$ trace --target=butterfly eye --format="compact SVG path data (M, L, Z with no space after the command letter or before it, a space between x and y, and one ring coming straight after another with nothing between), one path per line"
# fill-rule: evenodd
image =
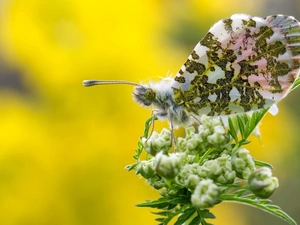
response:
M142 85L137 85L136 87L135 85L135 90L133 94L134 99L137 103L142 105L143 106L150 106L155 100L156 95L155 91L154 91L150 88L146 87Z
M156 94L152 89L148 88L145 92L144 95L145 99L150 101L154 101L156 96Z

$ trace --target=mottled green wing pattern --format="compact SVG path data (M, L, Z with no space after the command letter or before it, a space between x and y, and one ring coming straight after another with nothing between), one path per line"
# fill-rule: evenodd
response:
M250 111L268 107L282 99L288 93L299 73L300 61L300 29L299 22L292 17L288 16L280 15L269 16L265 18L251 17L246 15L236 14L227 19L217 22L197 45L174 79L172 87L174 92L174 100L176 104L183 105L187 111L195 115L199 115L206 114L210 116L225 115Z

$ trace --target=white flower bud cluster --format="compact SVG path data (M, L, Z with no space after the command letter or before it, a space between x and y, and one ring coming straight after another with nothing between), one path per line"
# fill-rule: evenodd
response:
M225 128L223 124L221 119L216 117L217 118L211 118L205 115L203 116L202 116L200 121L201 123L201 125L199 127L199 133L205 138L205 136L207 140L210 144L219 146L220 145L228 141L228 138L226 134Z
M155 130L152 134L149 139L145 138L142 138L142 142L143 146L147 153L148 153L154 156L155 155L159 152L161 151L165 153L167 153L171 146L171 131L165 128L164 127L160 133L157 133Z
M165 186L166 188L166 184L165 179L164 180L161 176L157 175L154 175L154 176L148 179L147 180L148 184L158 190L163 189Z
M244 179L248 179L252 172L254 172L256 168L255 167L255 163L252 156L250 155L248 150L243 148L239 148L241 149L237 149L232 156L232 163L234 168L237 173L237 176L240 178Z
M226 144L228 144L229 139L226 133L225 128L222 122L219 118L211 118L203 115L200 120L201 124L198 128L197 134L194 127L190 127L186 129L186 134L185 138L178 137L178 141L177 148L183 152L187 152L191 154L200 154L205 151L210 147L222 147Z
M217 203L217 199L220 193L219 187L215 184L214 184L212 180L208 179L207 179L200 181L197 185L194 192L191 197L191 202L195 208L207 208L212 206Z
M207 177L213 180L218 183L225 184L229 184L233 183L236 177L236 172L233 168L230 155L229 155L224 154L217 158L218 159L210 160L206 161L201 168L200 174L199 175L203 177Z
M176 182L181 185L191 190L194 190L199 181L208 178L212 180L217 183L224 184L232 184L236 177L236 173L233 169L231 161L231 157L228 155L223 154L223 155L215 159L206 161L204 164L200 166L199 163L185 164L182 168L179 173L176 177Z
M162 152L160 152L155 156L154 161L154 168L157 174L165 178L166 179L172 179L177 175L181 168L184 162L185 154L183 153L176 153L168 155L166 155Z
M153 160L154 158L149 159L151 160L146 160L142 161L137 165L136 170L136 174L141 174L144 178L148 179L153 177L155 175L155 171L153 165Z
M201 166L198 164L200 163L195 163L191 164L185 164L181 169L178 175L175 179L176 181L179 185L187 188L193 190L201 179L200 175L199 177L199 173Z
M221 120L217 118L210 118L206 116L202 116L200 120L201 124L196 132L195 127L190 127L186 128L186 136L178 139L175 153L169 153L171 141L171 130L163 129L160 133L154 132L149 139L143 138L142 143L145 150L154 157L138 162L135 169L137 173L146 178L148 183L160 192L162 196L175 196L182 190L190 191L192 205L197 208L205 208L210 207L217 203L222 189L227 185L232 184L239 178L244 180L248 180L250 190L259 197L269 197L278 186L278 182L277 178L273 177L270 169L266 168L256 169L254 160L247 149L242 148L234 149L230 139Z

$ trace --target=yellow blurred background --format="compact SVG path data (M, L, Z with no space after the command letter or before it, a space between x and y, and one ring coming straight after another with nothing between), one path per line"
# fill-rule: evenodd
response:
M135 203L157 198L158 194L133 173L125 171L124 167L133 162L132 156L150 111L140 107L133 102L131 97L132 87L124 86L112 86L89 88L82 88L82 79L122 79L137 82L159 79L167 75L175 75L193 48L209 28L214 23L235 13L243 13L259 16L265 16L278 13L292 15L300 20L300 2L296 0L279 1L267 0L242 1L236 0L214 0L210 1L192 0L185 1L175 0L84 1L80 0L1 0L0 5L0 220L0 225L96 225L101 224L116 225L152 225L157 224L149 209L134 207ZM255 137L249 147L256 158L267 161L275 166L274 173L280 180L280 188L273 195L274 203L279 205L300 223L300 207L298 203L300 192L299 164L300 156L299 98L300 90L296 90L279 104L280 111L277 117L268 115L264 120L261 127L263 145ZM215 225L284 224L282 220L246 206L224 203L212 209L216 216ZM157 122L156 130L167 124Z

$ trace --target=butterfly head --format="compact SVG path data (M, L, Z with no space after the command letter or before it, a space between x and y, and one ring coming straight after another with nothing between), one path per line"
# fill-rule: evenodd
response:
M155 102L156 98L156 92L152 89L148 87L142 85L138 85L134 87L136 88L135 89L133 93L134 100L139 104L143 106L148 106L152 105Z
M85 87L88 87L96 85L100 85L119 84L132 85L135 87L134 90L133 96L135 101L139 104L143 106L149 106L153 104L156 100L157 95L153 88L150 88L145 85L143 85L127 81L119 80L85 80L84 79L83 84Z

